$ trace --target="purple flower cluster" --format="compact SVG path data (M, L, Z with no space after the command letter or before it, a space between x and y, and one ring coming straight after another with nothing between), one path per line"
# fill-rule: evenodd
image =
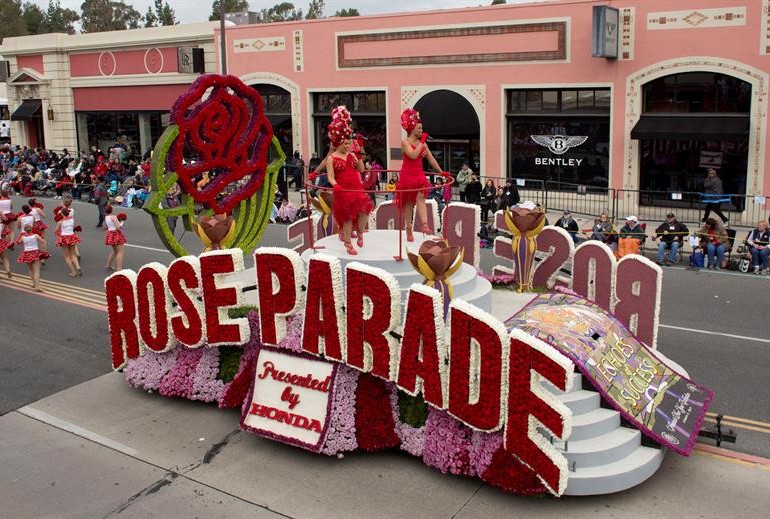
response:
M471 466L477 475L482 476L492 462L492 458L495 452L502 446L503 440L502 432L488 433L473 431L472 442L470 453L470 462Z
M328 455L337 455L345 451L351 451L357 448L355 421L355 401L359 372L354 369L341 365L337 369L337 373L333 393L332 407L329 419L329 425L326 438L321 452Z
M470 465L469 454L471 447L472 430L453 417L449 416L446 412L430 409L427 420L425 425L423 459L427 465L435 467L445 473L473 475L473 471Z
M278 345L278 347L287 349L298 353L302 352L302 335L303 319L301 315L295 315L288 319L286 337Z
M514 283L514 276L509 274L491 275L487 274L478 268L477 270L478 275L492 284L497 286L504 285L510 285Z
M124 376L127 382L132 386L138 388L142 388L149 391L154 391L158 389L163 378L172 368L176 362L177 354L177 350L175 349L168 352L159 354L148 352L144 355L134 359L130 359L123 371Z
M422 457L425 443L425 426L417 428L400 421L400 410L398 402L398 390L394 384L391 388L390 399L395 427L395 431L401 443L400 448L408 453L417 457Z
M192 377L192 389L189 398L192 400L198 400L208 402L217 402L223 393L225 385L223 381L217 379L219 368L219 350L215 348L204 348L200 359Z
M203 348L194 349L178 348L177 362L162 380L159 389L159 393L164 396L176 396L189 399L192 393L193 381L193 375L200 360L203 353Z

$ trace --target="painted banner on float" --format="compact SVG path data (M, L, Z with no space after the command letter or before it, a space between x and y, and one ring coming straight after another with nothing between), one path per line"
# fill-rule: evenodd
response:
M572 293L563 292L540 295L506 322L508 329L518 328L549 344L571 359L580 370L604 396L607 401L645 434L682 455L689 455L713 395L713 391L684 377L657 356L624 327L616 318L596 305Z

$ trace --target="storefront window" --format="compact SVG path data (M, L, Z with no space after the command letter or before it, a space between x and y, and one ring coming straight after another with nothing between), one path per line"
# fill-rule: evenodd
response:
M735 77L708 72L691 72L662 77L643 85L644 112L642 118L655 133L639 132L640 164L640 205L698 206L707 169L712 167L718 171L723 183L724 193L745 195L747 180L748 141L748 115L751 103L751 85ZM743 200L736 196L733 209L742 210ZM683 193L673 200L671 193Z
M377 158L382 166L387 166L386 141L386 97L384 92L372 91L362 92L326 92L314 94L314 111L313 115L314 123L316 149L319 156L325 156L329 146L327 127L331 120L330 114L333 109L340 105L345 105L351 112L353 119L354 131L359 133L366 138L365 147L367 154L372 159Z
M587 187L605 188L608 184L610 135L610 120L609 116L611 93L609 89L565 89L561 90L512 90L508 92L508 166L507 177L548 182L551 189L574 189L575 183Z

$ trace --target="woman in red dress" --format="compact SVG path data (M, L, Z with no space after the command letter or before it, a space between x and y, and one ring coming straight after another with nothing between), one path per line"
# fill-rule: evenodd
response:
M108 204L105 208L106 217L105 218L106 229L105 238L105 245L113 247L109 255L106 268L110 270L122 270L123 257L126 239L122 231L123 221L117 216L112 214L112 206ZM115 267L112 266L114 260Z
M327 179L334 189L334 198L332 210L334 217L342 231L343 242L348 254L357 256L357 251L352 247L351 238L354 220L358 231L357 244L361 248L364 243L363 235L368 216L374 206L369 197L365 194L361 179L361 173L364 168L362 160L350 151L350 141L352 134L352 130L349 125L350 115L344 107L337 107L332 113L333 119L328 128L328 134L334 148L327 161Z
M396 200L398 207L402 209L408 242L414 241L412 217L415 206L417 210L417 216L422 224L422 233L432 233L427 223L427 210L425 198L432 187L428 181L423 170L422 159L426 158L433 169L440 175L445 175L427 146L428 134L424 132L418 112L410 108L404 111L401 116L401 126L407 133L407 137L401 142L402 154L402 164L396 189Z
M23 231L15 243L23 246L23 250L16 261L21 264L27 264L33 288L36 292L42 292L39 282L41 259L44 253L40 248L45 246L45 240L38 234L33 232L33 226L27 223L22 229Z
M82 276L82 271L80 267L78 256L76 252L77 244L81 241L75 232L75 221L69 209L65 207L60 210L61 219L58 221L55 233L57 235L56 246L61 247L65 262L70 269L69 277Z

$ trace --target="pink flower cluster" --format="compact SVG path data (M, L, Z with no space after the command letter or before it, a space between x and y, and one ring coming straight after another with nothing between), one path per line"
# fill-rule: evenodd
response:
M390 400L395 424L395 430L401 443L400 448L411 455L418 457L422 457L425 443L425 426L417 428L400 421L400 408L398 402L398 391L395 385L392 385L390 396Z
M123 372L126 380L131 386L145 389L149 391L153 391L157 390L162 380L175 364L178 350L174 349L166 353L157 354L153 353L148 353L135 359L129 360Z
M472 445L472 430L445 412L431 409L425 425L423 459L426 464L434 467L445 473L473 475L474 473L470 465L470 452Z

